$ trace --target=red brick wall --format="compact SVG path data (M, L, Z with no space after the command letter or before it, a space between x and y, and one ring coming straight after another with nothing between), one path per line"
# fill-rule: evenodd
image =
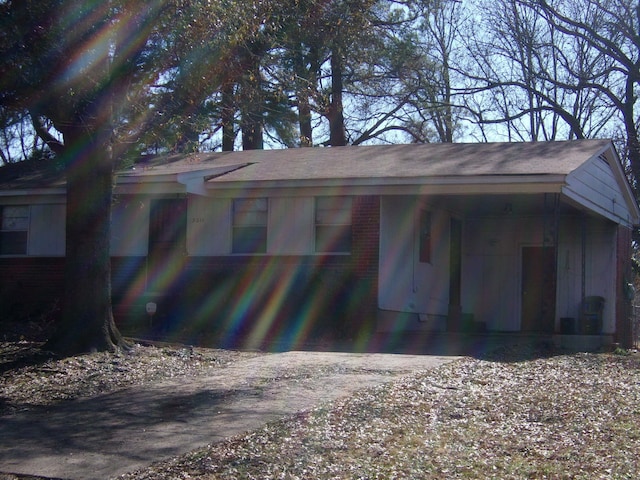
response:
M43 315L54 316L60 311L64 287L64 258L58 257L15 257L15 258L0 258L0 320L30 320L37 321L41 319ZM54 318L46 318L47 321Z
M352 225L354 243L353 260L357 274L363 278L374 279L377 283L379 252L380 220L380 198L376 196L356 197L353 214L353 227Z
M144 305L150 300L158 303L158 311L154 318L154 326L164 328L164 333L181 331L196 336L214 333L230 336L242 333L251 334L258 323L266 341L279 336L297 335L300 340L312 340L325 336L351 338L374 327L377 299L380 216L380 201L378 196L354 197L352 216L352 252L348 255L306 255L187 257L183 270L174 272L166 292L159 296L149 296L144 289L146 257L112 257L112 287L116 322L125 329L150 326ZM8 312L23 314L25 309L61 300L64 286L64 258L23 257L0 259L0 306L4 315Z
M380 236L380 196L362 196L356 198L353 214L353 240L352 266L359 285L355 294L362 298L362 309L357 317L351 319L356 330L366 330L375 328L375 320L377 311L378 299L379 252Z
M184 272L174 278L170 288L163 297L154 298L158 305L155 322L169 332L182 331L197 341L209 335L230 339L253 334L266 342L281 338L295 338L299 341L311 341L330 336L350 338L373 329L377 307L378 259L380 221L379 217L380 203L378 196L354 197L352 216L352 251L350 255L308 255L187 257ZM136 271L136 261L114 258L114 314L121 325L137 322L143 325L147 322L143 304L150 298L130 296L127 300L123 281ZM145 262L137 262L143 269Z

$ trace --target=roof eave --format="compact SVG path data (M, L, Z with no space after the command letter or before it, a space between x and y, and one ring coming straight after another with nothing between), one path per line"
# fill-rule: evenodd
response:
M14 189L6 190L0 190L0 197L32 196L55 195L66 195L66 187L44 187L42 188Z
M566 175L525 175L469 176L394 178L359 178L325 179L226 181L222 179L206 182L206 188L210 195L229 193L233 194L255 192L263 193L274 190L290 192L296 190L320 192L325 189L330 191L345 190L356 193L392 194L413 193L446 194L519 193L559 193L565 184Z

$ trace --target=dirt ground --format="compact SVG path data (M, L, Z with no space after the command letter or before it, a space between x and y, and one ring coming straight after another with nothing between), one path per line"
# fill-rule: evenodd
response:
M432 368L457 358L453 356L293 351L281 353L266 353L247 358L241 358L206 375L161 381L139 387L132 387L101 395L28 410L0 417L0 472L4 472L7 479L16 478L5 474L41 475L51 478L78 479L110 478L262 426L266 423L341 397L347 396L354 391L392 380L415 371Z

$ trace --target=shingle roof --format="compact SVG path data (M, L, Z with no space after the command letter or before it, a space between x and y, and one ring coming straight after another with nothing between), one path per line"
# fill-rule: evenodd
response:
M64 187L66 181L64 173L57 162L50 160L29 160L5 165L0 168L0 190L15 190L41 188Z
M598 155L611 145L608 140L582 140L574 141L523 143L425 144L389 145L348 147L311 148L220 153L218 158L223 159L225 155L233 156L234 163L246 165L209 181L213 183L232 182L356 178L392 178L505 175L567 175L591 158Z
M609 140L578 140L570 141L523 143L414 144L312 148L205 153L148 158L119 173L122 178L138 177L141 182L145 177L171 175L208 170L212 173L208 182L210 186L232 182L282 182L298 180L373 179L529 175L567 175L591 158L598 155L611 146ZM55 168L55 162L39 161L8 165L0 168L0 190L5 190L64 186L64 173Z

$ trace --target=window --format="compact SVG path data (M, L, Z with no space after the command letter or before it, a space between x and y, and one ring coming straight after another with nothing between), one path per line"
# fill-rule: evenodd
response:
M0 255L27 255L27 247L29 220L29 206L4 206L0 208L1 221L0 236Z
M419 261L422 263L431 263L431 212L423 210L420 211L419 226Z
M315 252L351 253L352 237L352 197L317 197L315 203Z
M251 199L233 199L233 212L232 253L266 253L267 247L268 200L264 198L255 198Z

